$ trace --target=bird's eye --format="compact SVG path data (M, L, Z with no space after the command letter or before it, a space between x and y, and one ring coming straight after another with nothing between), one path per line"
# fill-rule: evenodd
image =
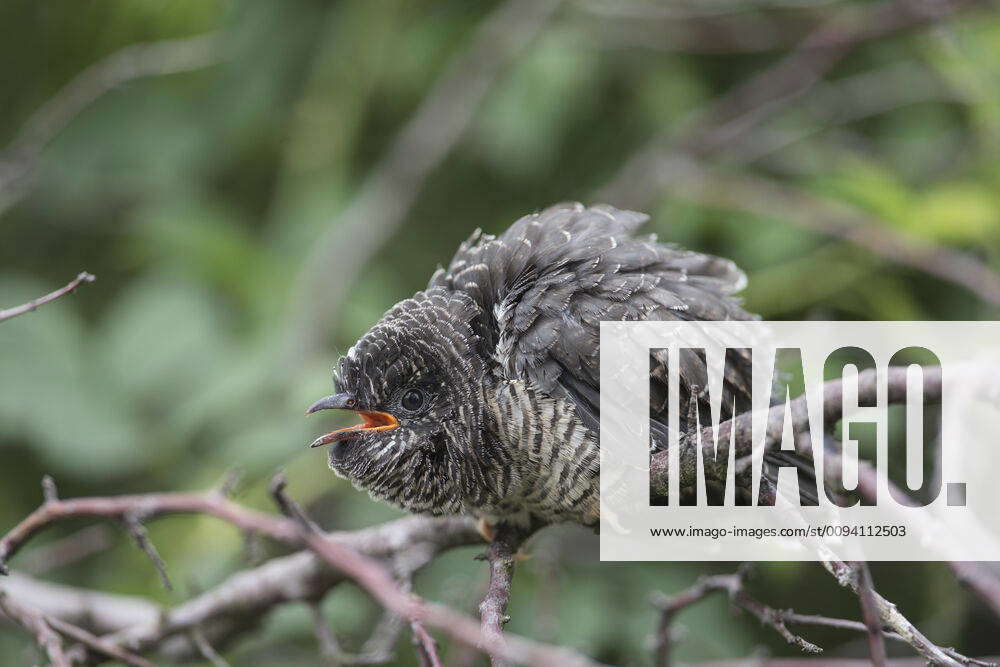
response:
M420 409L423 405L425 400L424 394L420 389L411 388L404 393L401 400L401 405L406 411L414 412Z

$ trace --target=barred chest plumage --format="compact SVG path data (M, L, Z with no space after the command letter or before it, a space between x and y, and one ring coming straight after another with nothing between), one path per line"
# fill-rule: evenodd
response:
M496 386L485 388L484 399L487 413L486 426L498 440L498 444L510 453L514 474L505 475L510 481L503 488L503 497L485 498L483 505L470 507L470 511L491 523L503 520L524 525L568 521L592 525L599 519L599 449L596 435L580 421L570 401L548 397L521 381L501 381Z

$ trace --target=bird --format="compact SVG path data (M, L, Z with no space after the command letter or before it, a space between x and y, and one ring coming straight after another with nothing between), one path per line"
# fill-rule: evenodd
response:
M600 519L598 438L600 414L599 330L601 321L754 320L735 295L746 285L746 276L733 261L659 242L655 234L638 234L648 215L603 204L588 206L571 201L525 215L496 237L477 230L458 249L447 268L438 268L424 290L396 304L339 359L334 368L334 393L312 404L306 414L329 409L354 411L362 422L318 437L311 446L329 446L328 461L332 471L375 498L417 514L475 516L486 539L498 523L532 530L551 523L569 522L595 527ZM667 429L666 357L651 355L650 419L654 437ZM704 372L690 359L679 363L681 400L703 401ZM737 394L749 394L750 366L746 359L725 380ZM689 428L690 415L679 415L681 430Z

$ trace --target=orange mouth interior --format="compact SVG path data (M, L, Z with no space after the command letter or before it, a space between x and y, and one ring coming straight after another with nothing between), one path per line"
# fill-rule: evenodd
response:
M392 414L381 412L355 411L363 419L361 423L337 430L322 436L312 443L310 447L316 447L347 439L356 433L365 432L390 430L399 427L399 422Z
M368 430L378 431L389 430L398 427L399 423L397 419L391 414L383 412L374 412L358 411L357 414L362 418L363 422L355 425L334 431L334 433L338 433L355 430L370 431Z

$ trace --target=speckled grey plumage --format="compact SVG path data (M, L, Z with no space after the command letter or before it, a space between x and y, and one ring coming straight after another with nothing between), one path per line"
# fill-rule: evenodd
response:
M339 391L357 397L357 409L385 411L399 417L400 428L364 434L332 446L330 467L374 496L418 513L469 513L491 521L546 522L569 520L592 525L598 518L599 324L602 320L696 320L751 319L732 296L745 284L744 274L729 260L685 250L634 233L648 216L603 205L588 208L576 203L559 205L521 218L498 238L476 232L459 249L448 267L435 272L426 290L394 306L340 361L335 381ZM664 358L652 360L651 418L666 428ZM702 367L690 358L680 360L682 392L705 385ZM402 394L416 386L428 400L419 412L410 415L400 404ZM726 378L736 391L745 391L750 378L748 364Z

